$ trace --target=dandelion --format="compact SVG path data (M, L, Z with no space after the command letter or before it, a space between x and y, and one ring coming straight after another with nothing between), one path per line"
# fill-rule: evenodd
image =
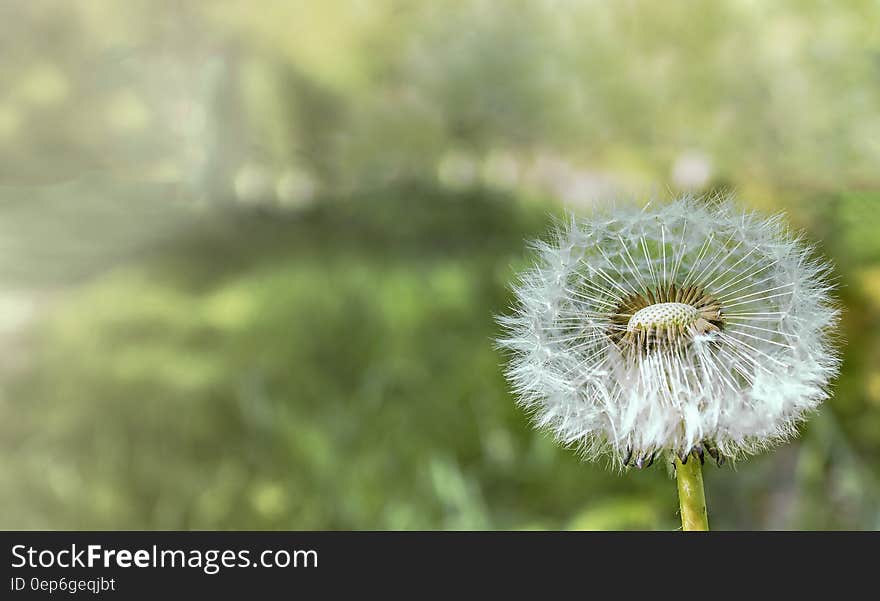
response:
M507 333L498 343L510 353L507 375L520 402L539 426L551 430L561 443L577 448L585 459L609 458L612 466L647 468L659 457L668 458L676 468L684 529L708 528L700 467L708 453L718 464L757 453L795 435L799 424L828 396L828 385L840 362L829 337L839 315L830 298L829 264L817 259L803 239L790 233L781 217L766 218L737 210L731 200L683 198L664 204L613 207L584 220L570 219L549 242L534 243L540 259L515 285L516 304L512 314L499 318Z

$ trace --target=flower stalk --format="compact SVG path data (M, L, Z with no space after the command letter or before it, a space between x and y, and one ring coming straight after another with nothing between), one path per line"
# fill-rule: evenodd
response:
M691 457L689 462L686 455L684 464L677 456L675 460L676 478L679 497L682 531L709 531L707 508L704 490L701 462L695 457Z

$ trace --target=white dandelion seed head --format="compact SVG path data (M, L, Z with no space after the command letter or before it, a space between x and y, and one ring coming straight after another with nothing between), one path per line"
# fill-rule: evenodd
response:
M507 375L522 406L532 414L537 425L552 430L561 443L577 447L588 460L607 454L617 466L647 466L664 451L683 457L706 450L716 458L735 458L758 452L795 434L798 424L828 396L828 383L837 373L839 360L831 339L839 314L831 299L830 265L816 258L803 239L790 233L781 217L765 218L738 210L730 199L704 200L690 197L642 208L632 205L616 206L581 221L571 217L550 242L535 242L539 262L515 284L516 305L511 314L499 318L506 332L498 344L510 353Z

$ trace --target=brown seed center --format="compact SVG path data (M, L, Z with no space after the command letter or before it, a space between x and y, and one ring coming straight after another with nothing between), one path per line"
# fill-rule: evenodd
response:
M693 285L682 287L671 284L639 294L633 294L621 300L612 316L611 339L624 350L645 351L656 348L678 347L690 342L695 335L718 331L723 327L722 305L699 286Z

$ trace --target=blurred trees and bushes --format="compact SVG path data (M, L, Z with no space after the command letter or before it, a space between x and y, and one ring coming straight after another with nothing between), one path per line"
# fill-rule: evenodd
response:
M845 363L834 397L808 425L799 441L732 469L706 471L713 526L724 528L880 528L880 204L880 31L880 8L871 2L686 2L328 0L309 2L39 1L1 4L0 184L0 512L4 528L675 528L675 493L663 468L620 476L586 464L532 429L507 390L492 342L514 272L531 260L525 241L545 234L554 218L623 196L651 197L730 190L758 211L782 211L838 265Z

